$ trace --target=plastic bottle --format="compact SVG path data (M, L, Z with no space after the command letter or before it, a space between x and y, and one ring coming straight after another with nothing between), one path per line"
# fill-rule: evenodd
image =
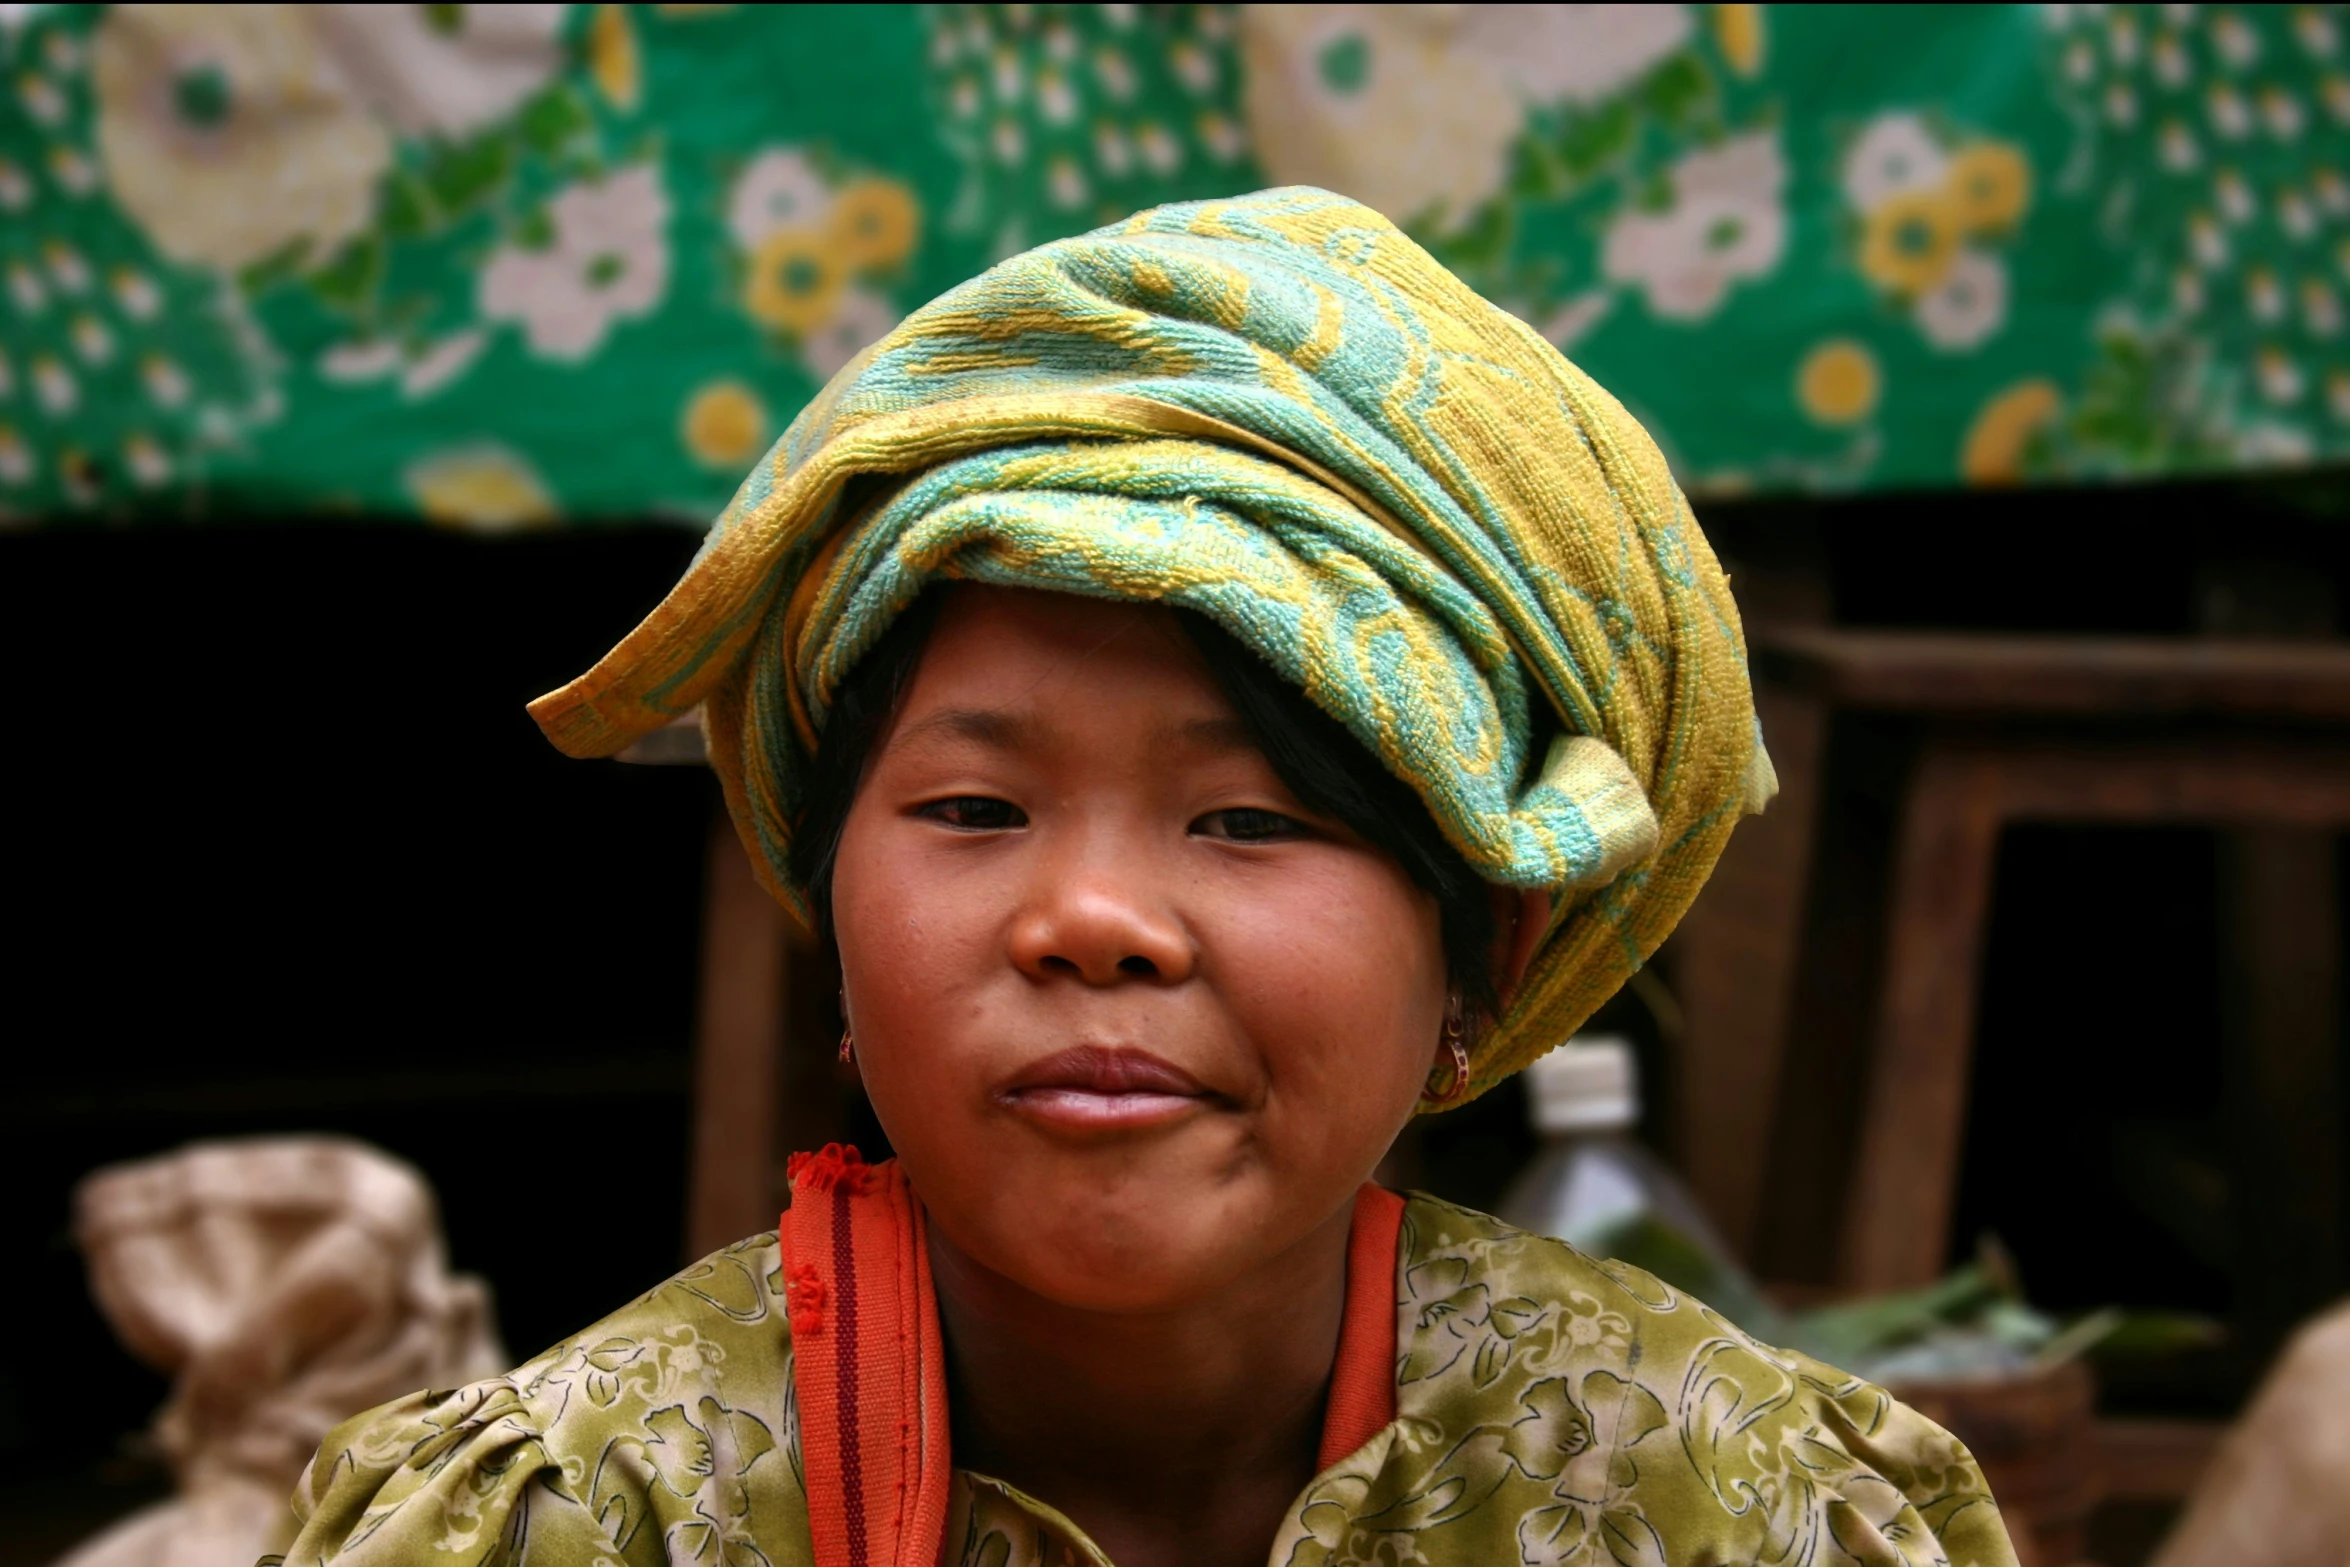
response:
M1542 1149L1506 1192L1496 1215L1517 1228L1563 1240L1590 1255L1630 1263L1697 1297L1751 1330L1761 1331L1774 1316L1688 1191L1665 1165L1631 1135L1641 1113L1636 1066L1628 1041L1612 1034L1578 1036L1532 1064L1526 1072L1531 1119L1544 1140Z

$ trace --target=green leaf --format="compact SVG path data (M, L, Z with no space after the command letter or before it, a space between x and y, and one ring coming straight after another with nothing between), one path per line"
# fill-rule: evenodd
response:
M1588 114L1575 117L1564 126L1554 150L1560 164L1578 184L1627 154L1635 139L1634 112L1629 104L1619 98Z
M2173 1354L2192 1349L2212 1347L2226 1340L2226 1329L2216 1320L2195 1314L2146 1311L2119 1312L2093 1350L2099 1360Z
M238 283L244 293L253 296L266 292L297 274L310 249L311 241L306 237L297 237L275 251L243 268L238 275Z
M1834 1364L1844 1364L1911 1341L1937 1326L1968 1321L2003 1294L1989 1270L1979 1264L1967 1266L1922 1289L1811 1310L1791 1318L1787 1325L1788 1345Z
M1714 1256L1706 1246L1659 1214L1642 1213L1577 1242L1594 1255L1605 1256L1650 1274L1677 1291L1692 1293L1751 1332L1766 1333L1772 1316L1749 1282Z
M531 208L516 221L512 230L513 241L521 250L542 251L552 246L556 238L553 223L544 206Z
M1537 204L1555 200L1562 192L1562 180L1548 151L1540 139L1532 135L1521 135L1513 145L1511 151L1511 169L1508 185L1511 196L1522 203Z
M383 233L390 239L413 238L435 228L439 215L431 191L414 172L397 168L386 180L382 194L381 225Z
M1669 124L1679 126L1696 110L1706 105L1712 97L1711 79L1693 51L1685 51L1671 57L1657 67L1644 82L1642 96L1652 112Z
M2058 1332L2046 1318L2038 1318L2037 1326L2042 1330L2037 1342L2021 1342L2019 1335L2000 1331L1997 1321L1991 1323L1993 1334L2014 1347L2034 1350L2036 1363L2042 1365L2060 1364L2086 1354L2108 1339L2121 1323L2122 1312L2109 1307L2085 1315Z
M1498 264L1505 256L1514 232L1508 203L1492 199L1483 204L1464 227L1447 236L1445 244L1446 257L1457 266L1482 267Z
M509 180L514 162L513 149L504 135L494 134L443 151L427 169L423 179L434 203L450 220L464 214L491 196Z
M387 250L381 236L370 233L348 242L327 266L306 278L309 288L325 305L345 311L358 311L371 301L383 279Z
M561 152L568 143L594 129L592 114L576 93L562 84L557 84L536 96L525 105L517 120L524 143L533 151L544 156L553 156Z

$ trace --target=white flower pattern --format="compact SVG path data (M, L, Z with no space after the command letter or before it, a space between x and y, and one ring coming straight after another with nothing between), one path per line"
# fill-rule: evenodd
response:
M1977 348L1997 331L2006 320L2009 291L2008 270L1998 257L1970 247L1959 252L1939 284L1918 297L1914 316L1926 340L1938 349L1955 352Z
M1787 170L1774 132L1754 132L1684 158L1672 172L1673 203L1661 212L1626 214L1609 229L1602 247L1602 270L1611 281L1641 287L1651 313L1663 321L1701 321L1718 310L1736 281L1767 275L1779 262L1786 247L1787 225L1782 199Z
M234 270L301 241L320 254L365 227L374 214L376 183L393 158L389 133L355 96L337 63L300 12L281 6L118 5L108 10L96 33L91 71L97 98L97 143L111 194L169 258L193 266Z
M820 381L828 381L857 355L892 329L900 319L898 313L883 296L863 287L852 287L844 293L836 310L826 323L805 336L801 351L813 376Z
M1917 114L1906 112L1881 115L1872 121L1847 152L1842 167L1842 188L1849 204L1864 215L1896 196L1935 189L1948 176L1948 154Z
M326 4L311 8L314 20L337 64L361 100L406 136L462 137L503 119L552 78L564 58L559 38L566 6L546 3L507 3L458 6Z
M832 189L800 148L774 147L764 150L748 163L733 184L728 203L728 228L736 244L744 251L752 251L776 229L815 227L821 223L832 202Z
M1507 153L1532 106L1591 103L1621 90L1687 44L1694 27L1685 6L1544 5L1506 6L1256 5L1241 11L1246 114L1257 155L1278 182L1322 185L1351 195L1403 222L1432 213L1438 222L1458 221L1494 193L1505 177Z
M548 205L552 239L542 250L509 244L494 256L480 277L479 302L484 319L519 321L534 355L574 363L595 352L617 322L649 314L666 293L670 264L667 230L671 208L657 164L642 163L568 187Z

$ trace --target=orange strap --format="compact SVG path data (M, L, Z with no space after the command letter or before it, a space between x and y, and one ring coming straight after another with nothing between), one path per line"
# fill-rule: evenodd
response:
M781 1225L800 1445L815 1560L827 1567L935 1567L943 1540L950 1473L944 1353L924 1236L924 1216L895 1160L868 1167L855 1149L835 1144L816 1154L796 1154L788 1165L794 1200Z
M1399 1195L1367 1182L1358 1192L1349 1239L1345 1305L1317 1466L1325 1469L1357 1450L1396 1418L1397 1289L1396 1266L1405 1202Z
M836 1144L789 1161L793 1203L781 1220L786 1308L792 1325L798 1432L815 1560L824 1567L933 1567L942 1546L951 1465L943 1346L925 1241L923 1212L896 1161L867 1166L854 1148ZM1355 1451L1396 1417L1397 1261L1404 1199L1368 1183L1358 1193L1350 1232L1345 1303L1318 1463L1324 1469Z

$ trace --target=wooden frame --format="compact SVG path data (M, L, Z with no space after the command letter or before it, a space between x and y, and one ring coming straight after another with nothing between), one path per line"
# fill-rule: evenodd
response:
M1884 971L1876 1011L1858 1152L1841 1227L1839 1282L1859 1292L1929 1283L1945 1266L1963 1132L1981 955L1999 832L2021 821L2173 822L2319 828L2350 827L2350 739L2219 733L2137 738L2004 736L1964 732L1931 734L1923 744L1906 796L1894 859Z

